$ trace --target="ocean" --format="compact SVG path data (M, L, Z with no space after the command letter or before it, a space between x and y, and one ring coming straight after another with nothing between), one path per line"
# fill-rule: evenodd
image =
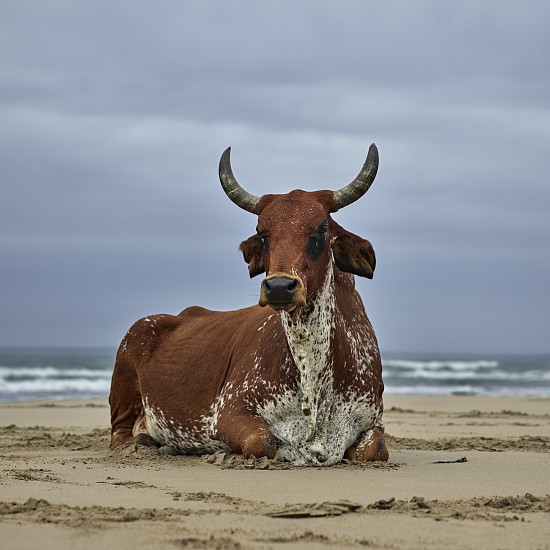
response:
M516 395L550 397L550 355L510 355L504 356L492 355L397 353L383 353L385 392L389 394L414 395L450 395L454 394L487 395ZM29 400L104 397L108 396L116 349L107 348L0 348L0 402Z

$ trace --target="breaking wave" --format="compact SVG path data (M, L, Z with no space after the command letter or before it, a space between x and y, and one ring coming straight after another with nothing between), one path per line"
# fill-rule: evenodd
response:
M56 350L36 350L11 349L9 350L0 350L0 401L17 401L39 399L54 399L107 396L109 390L115 352L111 350L68 349Z
M383 375L386 393L409 395L438 395L461 394L550 396L550 356L511 356L480 358L448 354L444 355L395 354L383 354ZM115 349L0 349L0 401L15 401L41 399L57 399L85 397L107 397L114 363Z
M455 359L449 360L430 358L426 359L388 358L383 360L385 386L388 393L403 394L423 394L427 395L452 394L521 395L543 396L550 395L550 357L515 356L496 359Z

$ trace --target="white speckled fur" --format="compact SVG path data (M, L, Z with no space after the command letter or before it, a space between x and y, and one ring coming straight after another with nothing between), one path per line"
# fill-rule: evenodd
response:
M200 425L191 430L183 428L175 419L166 417L163 411L157 407L150 406L146 397L143 400L147 431L151 437L161 444L170 446L182 453L211 453L219 451L230 451L229 447L219 440L213 439L209 437L210 429L213 423L214 417L214 412L210 415L202 416Z
M302 394L302 402L301 407L306 415L307 431L306 438L307 442L312 438L316 429L319 401L322 396L320 390L331 382L329 365L327 364L332 334L334 327L334 309L335 305L334 290L334 275L331 261L325 281L318 296L312 305L312 311L305 316L300 315L295 318L285 312L281 313L282 323L293 359L300 373L300 386Z

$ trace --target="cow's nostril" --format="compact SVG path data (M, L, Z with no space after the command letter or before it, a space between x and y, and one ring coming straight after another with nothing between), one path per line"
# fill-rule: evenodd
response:
M263 285L267 301L272 304L291 304L299 286L299 281L290 277L282 276L275 276L263 281Z

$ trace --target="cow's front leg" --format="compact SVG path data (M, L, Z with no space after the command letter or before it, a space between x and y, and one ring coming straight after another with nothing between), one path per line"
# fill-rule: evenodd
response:
M389 457L389 452L385 443L383 428L376 427L363 433L359 438L356 443L346 451L344 458L355 461L388 461Z
M277 448L275 439L264 420L259 416L244 412L238 413L225 410L220 412L216 423L213 427L214 437L221 440L225 443L236 453L241 454L246 458L253 456L257 458L264 457L271 459L275 457Z

